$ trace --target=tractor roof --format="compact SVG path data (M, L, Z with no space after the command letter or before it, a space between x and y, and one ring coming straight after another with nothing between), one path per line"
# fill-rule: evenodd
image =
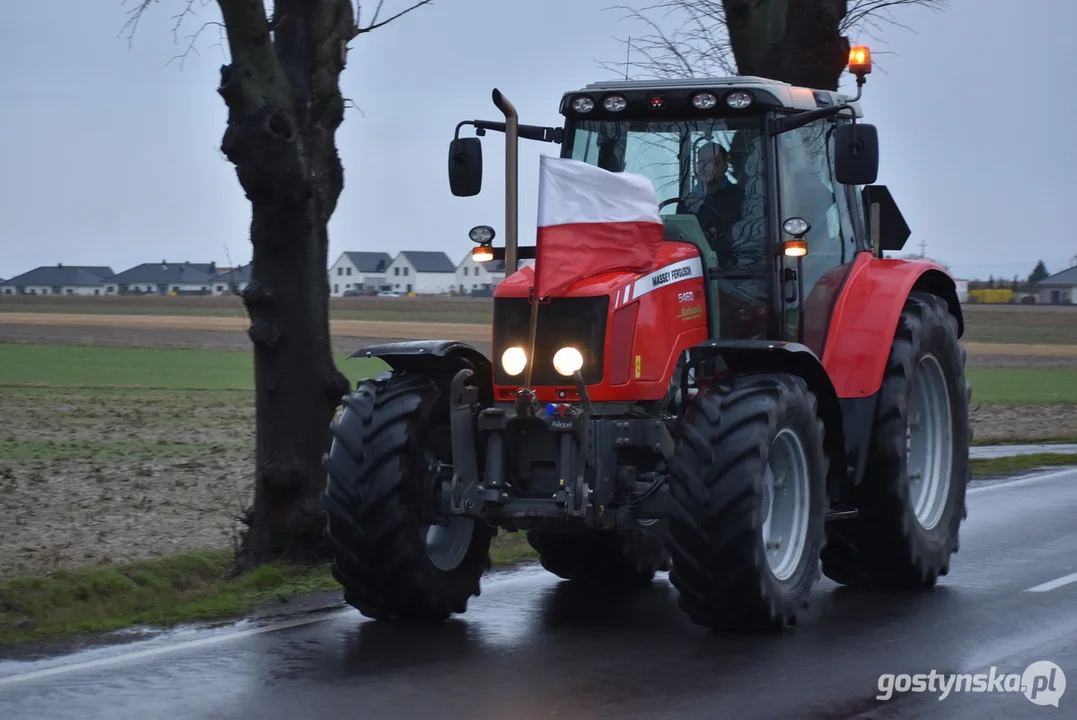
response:
M662 95L669 99L667 106L672 113L679 107L696 114L700 112L690 105L689 98L701 91L710 91L720 100L733 91L748 91L755 97L754 105L793 110L811 110L835 104L848 103L853 107L856 117L864 117L858 102L850 102L851 97L832 91L794 86L790 84L755 76L738 76L719 78L691 78L660 80L620 81L605 81L592 83L579 90L564 93L560 111L578 117L594 115L610 120L615 114L603 109L602 102L605 97L616 94L626 98L630 106L649 102L651 96ZM584 114L574 112L571 107L572 100L578 95L589 95L595 103L594 111Z

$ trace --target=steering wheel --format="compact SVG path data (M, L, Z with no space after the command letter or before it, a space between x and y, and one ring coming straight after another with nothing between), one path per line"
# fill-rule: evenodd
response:
M705 225L702 219L697 217L700 221L701 228L710 241L712 246L717 250L717 240L724 234L725 228L724 220L718 212L703 202L697 210L702 209L706 211L714 221ZM685 198L677 197L673 197L661 202L658 207L659 211L663 208L671 204L680 202Z

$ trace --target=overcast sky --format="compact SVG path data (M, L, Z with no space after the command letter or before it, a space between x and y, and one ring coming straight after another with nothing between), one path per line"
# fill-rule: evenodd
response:
M182 67L167 62L183 48L172 43L171 18L184 0L160 0L141 23L132 49L119 34L127 14L120 0L7 2L5 41L0 47L0 277L7 278L45 263L108 265L118 272L144 261L228 262L249 262L249 209L230 164L218 152L227 111L215 90L225 56L208 31ZM1075 119L1073 28L1077 20L1074 0L955 0L943 14L908 8L896 16L916 30L887 29L876 67L865 88L865 119L879 126L882 145L880 182L889 185L914 233L906 250L919 251L919 243L961 277L1025 277L1041 257L1053 273L1077 262L1077 234L1071 228L1077 136L1071 129ZM347 182L331 227L330 264L343 250L444 250L456 262L469 250L468 228L485 222L503 232L503 135L490 133L484 140L486 176L482 195L465 199L450 195L446 174L447 144L458 120L500 117L489 95L496 86L518 107L523 123L558 124L561 93L610 76L597 62L625 56L618 39L641 31L609 7L627 0L436 0L433 4L356 40L341 84L362 111L350 110L338 136ZM521 143L520 238L534 238L538 153L557 153L554 145ZM187 34L220 15L211 2L182 31ZM386 8L406 8L406 0L387 0Z

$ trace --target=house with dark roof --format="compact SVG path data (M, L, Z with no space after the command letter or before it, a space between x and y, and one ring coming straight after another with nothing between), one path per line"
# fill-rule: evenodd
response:
M413 292L420 295L433 294L447 294L453 289L457 265L442 251L401 251L389 265L386 279L393 292L408 293Z
M329 269L330 295L341 296L348 291L379 291L387 289L386 282L386 273L393 259L389 253L383 252L349 251L343 253Z
M248 264L234 268L218 268L219 272L211 278L212 295L225 295L242 293L250 283L252 265Z
M489 296L497 285L505 279L506 264L504 260L494 260L486 262L478 262L473 259L470 250L456 267L454 281L455 285L454 290L457 294ZM519 264L520 268L534 264L534 259L520 259Z
M100 266L68 266L58 264L54 266L42 266L0 283L0 293L7 295L25 294L46 295L106 295L104 282L105 278L113 275L112 268Z
M213 279L217 274L216 263L177 263L164 260L158 263L143 263L106 279L106 292L122 294L156 294L165 295L174 293L179 295L210 294Z
M1077 304L1077 265L1043 279L1036 283L1036 300L1038 304L1051 304L1056 305Z

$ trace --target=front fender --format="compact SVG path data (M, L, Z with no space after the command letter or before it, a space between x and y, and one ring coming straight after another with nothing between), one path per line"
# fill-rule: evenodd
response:
M718 356L733 374L742 374L762 372L789 373L803 378L811 392L816 396L819 414L825 425L824 447L830 460L828 483L833 499L845 493L848 480L845 434L842 409L835 389L821 361L811 349L801 343L748 339L742 340L708 340L689 349L689 360Z
M937 295L946 301L958 324L958 338L963 335L964 323L955 283L943 267L931 262L875 258L864 252L857 260L834 306L823 354L823 364L840 398L863 398L871 396L879 390L898 321L906 300L911 292L924 292Z
M350 358L377 358L389 365L393 371L422 374L453 375L460 369L471 369L475 374L476 383L482 396L492 393L492 363L483 353L467 343L449 340L414 340L378 344L365 347L352 354Z

